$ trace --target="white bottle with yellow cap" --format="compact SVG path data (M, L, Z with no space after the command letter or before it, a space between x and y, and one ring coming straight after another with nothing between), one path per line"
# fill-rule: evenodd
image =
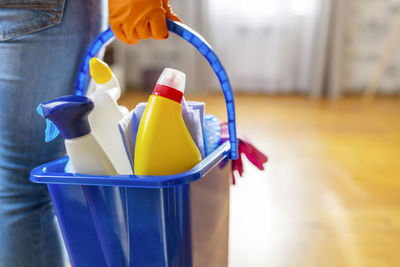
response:
M120 174L132 174L132 169L128 158L126 154L122 139L118 128L118 124L127 110L124 106L118 106L117 101L119 99L121 92L118 81L106 63L94 57L90 61L90 73L95 82L95 90L87 96L94 102L94 108L89 117L89 122L92 132L107 155L110 159L116 170Z

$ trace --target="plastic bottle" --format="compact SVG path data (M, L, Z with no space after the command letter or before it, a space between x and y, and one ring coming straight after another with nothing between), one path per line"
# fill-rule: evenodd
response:
M122 139L118 127L119 121L123 118L124 114L127 110L126 107L118 106L117 101L119 98L121 93L118 81L107 64L96 58L92 58L90 61L90 73L95 82L95 90L88 95L94 102L94 109L89 116L89 122L93 133L96 138L110 159L119 174L132 174L132 169L128 158L126 155Z
M74 170L77 172L92 175L116 175L117 172L110 160L91 132L88 120L88 114L93 110L94 104L89 98L82 96L64 96L41 104L42 112L44 117L52 121L57 127L62 135L65 139L65 146Z
M181 105L185 84L185 74L177 70L166 68L161 75L153 92L149 99L144 113L140 122L136 139L135 151L134 170L136 175L170 175L180 173L189 170L201 161L201 155L186 127L181 112L182 107Z

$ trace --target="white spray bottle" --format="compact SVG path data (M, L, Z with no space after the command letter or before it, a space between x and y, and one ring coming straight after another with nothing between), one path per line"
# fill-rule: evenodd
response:
M88 114L93 110L94 104L89 98L82 96L65 96L41 104L42 113L45 118L51 120L57 127L62 135L65 139L65 146L74 170L80 173L92 175L114 175L118 174L110 160L91 132L88 120Z
M132 174L131 166L124 147L118 127L118 123L128 111L124 106L118 106L117 101L119 99L121 92L118 81L107 64L94 57L90 61L90 73L95 82L95 90L88 95L94 102L94 108L88 117L90 126L95 137L110 159L115 168L119 174Z

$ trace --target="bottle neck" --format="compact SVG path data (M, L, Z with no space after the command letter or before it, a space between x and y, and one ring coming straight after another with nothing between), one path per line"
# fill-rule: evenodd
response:
M182 100L183 96L183 93L180 91L174 88L164 85L156 84L156 86L153 92L153 95L160 96L164 97L177 102L180 104Z
M95 90L91 93L98 91L102 92L107 93L116 101L120 98L121 92L120 86L118 81L114 75L112 75L112 78L107 82L103 84L101 84L97 83L96 86Z

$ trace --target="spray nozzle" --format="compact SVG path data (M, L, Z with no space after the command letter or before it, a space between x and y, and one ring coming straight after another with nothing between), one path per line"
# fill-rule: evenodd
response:
M47 143L53 140L59 135L59 131L55 124L53 123L48 119L46 119L45 139L46 144ZM43 110L41 104L39 104L37 108L37 112L40 113L38 114L44 118Z
M71 95L72 96L65 96L40 104L38 108L38 111L41 116L51 121L59 131L60 131L64 138L69 139L80 137L90 133L90 128L88 118L89 113L93 110L94 106L93 102L88 97ZM50 123L46 126L52 127ZM48 131L55 131L53 128Z

